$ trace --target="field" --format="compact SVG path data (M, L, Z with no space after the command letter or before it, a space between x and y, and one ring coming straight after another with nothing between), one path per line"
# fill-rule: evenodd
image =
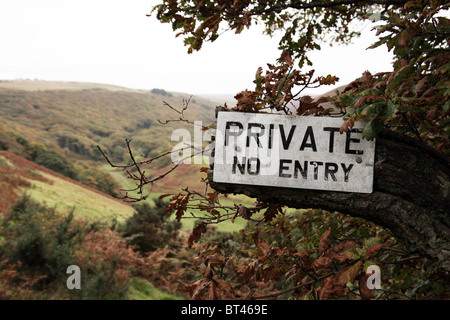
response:
M3 163L3 169L8 168L12 176L3 174L1 178L20 179L27 181L15 191L18 194L26 193L43 204L55 208L61 212L68 212L73 209L76 216L85 219L104 220L110 222L114 219L121 221L132 215L133 209L131 206L91 188L87 187L38 165L7 152L0 152L0 163ZM24 177L24 172L29 173ZM14 173L14 169L19 170Z

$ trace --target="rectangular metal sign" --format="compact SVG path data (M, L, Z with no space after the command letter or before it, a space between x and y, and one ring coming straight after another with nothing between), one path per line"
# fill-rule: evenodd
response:
M339 129L344 121L340 118L318 117L307 117L272 114L261 114L234 112L218 112L216 132L213 181L223 183L243 184L282 187L364 193L371 193L373 189L373 179L375 144L375 140L371 141L362 138L363 123L356 122L353 128L346 133L340 134Z

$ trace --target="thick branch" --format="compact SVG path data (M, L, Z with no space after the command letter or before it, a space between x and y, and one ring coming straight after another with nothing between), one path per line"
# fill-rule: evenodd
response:
M336 211L365 219L374 222L383 227L387 228L413 252L418 252L423 255L439 260L445 270L450 270L450 216L449 212L450 204L450 166L447 158L435 150L420 142L411 138L397 135L391 132L385 132L376 141L376 160L374 178L374 192L370 194L335 192L311 190L217 183L212 181L212 169L208 173L211 187L219 192L226 193L244 194L265 202L283 204L296 208L320 208L330 211Z
M293 1L289 6L289 7L297 9L320 8L328 8L345 5L355 5L359 4L378 5L404 5L408 0L335 0L333 1L315 1L311 2L303 1Z

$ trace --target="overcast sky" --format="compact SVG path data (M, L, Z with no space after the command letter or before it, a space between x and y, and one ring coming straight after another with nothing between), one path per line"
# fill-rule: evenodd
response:
M253 80L257 68L275 60L279 55L277 49L278 39L262 35L259 28L246 30L239 35L229 31L212 44L206 43L200 52L188 54L181 38L176 38L169 24L162 24L153 17L145 16L158 1L142 0L5 0L0 3L0 79L31 79L106 83L138 89L162 88L166 90L197 94L234 94L242 90L254 88ZM355 45L331 48L324 46L324 50L312 57L317 75L335 74L341 78L340 85L350 82L367 70L374 72L391 70L391 56L385 47L375 50L365 50L375 39L368 32L371 28L362 26L364 36Z

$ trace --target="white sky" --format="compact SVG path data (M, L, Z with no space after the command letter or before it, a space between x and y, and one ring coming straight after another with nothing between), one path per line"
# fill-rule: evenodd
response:
M279 40L262 35L258 29L244 30L239 36L229 31L213 43L206 43L200 52L188 53L181 37L176 38L170 24L162 24L153 17L145 16L158 1L141 0L4 0L0 4L0 79L29 79L107 83L138 89L162 88L166 90L197 94L234 94L242 90L254 88L253 79L258 67L274 61L280 55L276 48ZM374 50L365 50L373 41L373 37L366 34L355 45L330 48L324 45L322 51L312 57L317 75L335 74L341 78L340 86L358 77L366 70L375 72L391 70L391 56L385 47ZM322 92L329 91L333 87L323 87ZM363 31L370 31L368 26Z

